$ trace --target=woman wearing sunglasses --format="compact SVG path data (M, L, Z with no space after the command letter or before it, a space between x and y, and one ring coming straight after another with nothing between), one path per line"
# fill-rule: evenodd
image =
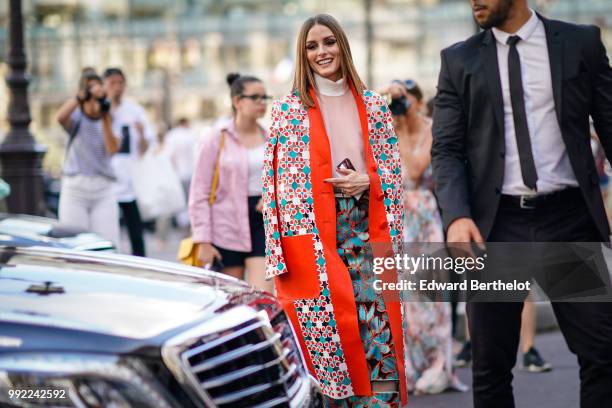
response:
M239 279L244 279L246 270L249 282L260 289L270 290L271 284L265 281L265 241L262 211L262 191L261 176L267 132L257 121L265 115L269 98L263 82L255 77L229 73L227 80L229 85L233 115L232 120L215 127L202 144L197 161L190 190L189 207L193 242L199 244L199 257L203 265L214 268Z

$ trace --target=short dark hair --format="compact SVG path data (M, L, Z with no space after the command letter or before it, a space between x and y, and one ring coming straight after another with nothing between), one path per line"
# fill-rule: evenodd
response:
M126 78L123 72L120 68L116 67L109 67L104 71L103 76L105 79L109 77L114 75L118 75L122 77L125 81Z

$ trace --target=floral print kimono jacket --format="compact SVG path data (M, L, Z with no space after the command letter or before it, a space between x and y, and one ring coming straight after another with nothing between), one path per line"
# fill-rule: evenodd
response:
M330 146L314 91L310 90L317 106L306 109L295 92L275 102L273 107L270 137L267 146L263 174L263 194L266 237L266 278L274 277L278 297L291 321L300 343L309 371L320 383L323 393L331 398L340 399L352 396L372 396L372 392L364 348L360 338L356 305L349 273L337 252L335 195L331 184L325 183L324 179L332 177L332 168ZM360 95L351 87L358 109L364 141L365 162L370 180L368 224L370 243L388 248L387 255L399 250L402 237L401 173L398 142L393 129L391 115L386 102L382 97L369 90ZM402 403L406 403L402 318L399 298L386 299L389 295L384 291L399 376L399 387ZM391 279L397 280L397 275L393 269Z

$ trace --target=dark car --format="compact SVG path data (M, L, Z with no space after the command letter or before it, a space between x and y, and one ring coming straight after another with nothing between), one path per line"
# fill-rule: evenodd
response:
M215 273L171 263L120 255L36 247L24 248L0 246L0 406L122 407L299 407L320 406L320 393L317 383L308 373L291 325L276 299L270 294L258 291L241 281Z
M46 246L62 248L69 248L81 250L104 251L116 251L113 243L95 234L82 229L63 225L56 220L48 218L36 216L16 214L8 214L0 213L0 245L15 246Z

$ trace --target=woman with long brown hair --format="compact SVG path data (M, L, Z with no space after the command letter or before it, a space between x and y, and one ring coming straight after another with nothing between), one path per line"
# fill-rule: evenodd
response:
M273 104L271 132L264 164L264 213L266 233L266 275L274 278L278 296L298 335L310 372L317 378L326 397L326 406L397 407L406 403L402 322L400 303L390 293L376 292L374 281L380 278L372 273L375 253L391 254L400 248L402 233L401 171L397 142L387 104L382 97L366 89L355 69L346 35L336 20L328 15L317 15L305 21L298 37L293 91ZM396 276L395 271L389 271L389 276Z

